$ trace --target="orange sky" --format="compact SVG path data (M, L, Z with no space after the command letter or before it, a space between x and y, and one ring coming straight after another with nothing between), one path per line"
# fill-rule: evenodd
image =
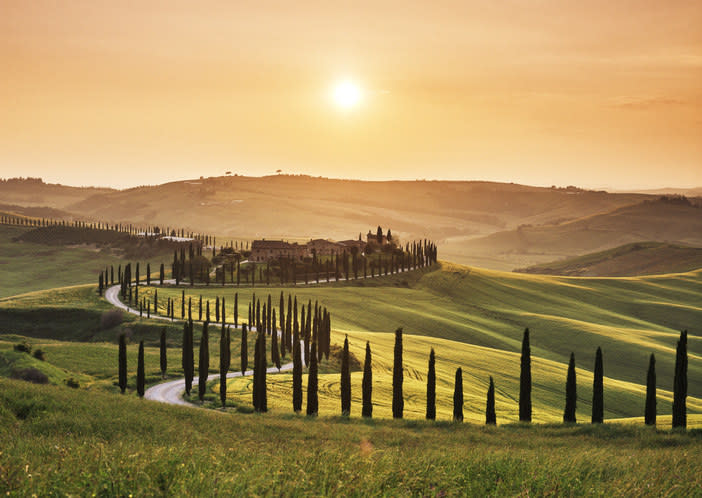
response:
M127 186L232 172L256 176L282 171L336 177L379 179L399 178L486 179L532 184L627 188L702 185L702 3L698 0L545 1L527 0L431 2L342 2L138 1L48 1L0 0L0 177L39 176L56 183ZM364 85L363 104L349 113L334 108L328 97L332 83L347 75Z

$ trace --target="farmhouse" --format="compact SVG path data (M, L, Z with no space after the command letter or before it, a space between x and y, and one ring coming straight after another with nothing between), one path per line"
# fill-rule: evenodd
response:
M309 241L306 246L307 246L307 251L309 255L315 254L318 256L329 256L335 253L343 252L343 246L336 242L324 239L315 239Z
M305 245L300 245L297 243L289 243L284 241L264 240L253 240L251 248L251 254L249 258L251 261L262 262L280 258L286 258L300 260L304 258L307 254L307 249Z

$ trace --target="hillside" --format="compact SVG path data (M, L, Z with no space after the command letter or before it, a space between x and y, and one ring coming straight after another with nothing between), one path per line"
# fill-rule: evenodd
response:
M498 232L487 236L466 241L463 246L464 258L474 258L478 265L485 261L501 261L505 264L519 262L510 268L530 266L568 257L606 250L630 243L652 241L697 246L702 246L702 208L697 204L674 199L647 201L558 224L524 225L512 230Z
M107 188L66 186L58 184L48 184L37 178L11 178L4 180L0 179L0 199L5 203L28 207L48 207L61 209L94 195L105 194L114 190Z
M525 273L553 275L597 277L601 276L628 276L649 275L671 273L681 273L702 268L702 248L685 246L654 242L637 242L612 249L573 258L536 265L514 271Z

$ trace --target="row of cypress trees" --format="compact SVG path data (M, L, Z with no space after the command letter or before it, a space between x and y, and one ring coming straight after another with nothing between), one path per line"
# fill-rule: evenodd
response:
M686 428L687 364L687 331L682 331L677 344L674 385L673 428ZM266 375L266 328L260 327L257 334L253 375L253 405L256 412L267 412ZM519 418L521 422L531 422L532 414L531 383L530 335L528 327L523 334L520 369ZM403 386L402 342L403 328L395 330L392 412L394 418L402 418L404 409ZM598 346L595 357L591 423L604 423L603 357L602 350ZM293 411L300 412L302 408L302 340L299 334L299 326L294 326L293 331ZM308 368L307 415L316 416L318 412L318 340L312 340ZM576 423L577 389L574 352L570 354L566 380L566 398L563 419L564 423ZM348 336L343 345L340 376L341 415L349 416L351 411L351 389ZM191 320L184 323L183 348L183 367L186 383L186 393L190 394L194 371L193 324ZM647 376L645 410L645 423L652 426L656 424L656 389L655 356L651 353ZM230 366L230 328L222 323L220 342L220 396L223 407L226 402L226 375ZM362 381L362 417L372 417L372 375L370 342L367 342ZM200 341L198 394L201 402L204 398L209 367L208 322L204 322ZM429 355L427 379L426 418L433 421L436 417L436 390L435 353L432 347ZM462 369L458 368L455 375L453 405L453 420L463 421L463 392ZM126 339L123 333L119 340L119 386L123 393L126 388ZM490 376L486 402L486 424L496 424L494 381ZM139 355L137 373L137 392L142 397L144 392L144 346L142 340L139 345ZM242 326L241 365L242 376L246 371L248 358L247 345L247 327L245 322ZM165 328L161 333L161 374L166 375L166 351ZM274 326L272 337L279 336Z

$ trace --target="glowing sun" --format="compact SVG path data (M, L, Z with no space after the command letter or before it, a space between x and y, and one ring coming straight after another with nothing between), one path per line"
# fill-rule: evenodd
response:
M357 106L362 97L362 92L360 87L355 83L349 80L339 81L333 88L332 93L332 99L336 106L342 109L351 109Z

